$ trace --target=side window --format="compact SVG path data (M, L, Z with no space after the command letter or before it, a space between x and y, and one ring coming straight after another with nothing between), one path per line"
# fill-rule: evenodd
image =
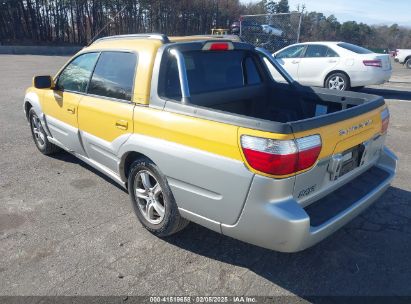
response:
M280 52L276 55L276 58L296 58L301 57L302 53L303 54L305 47L304 45L298 45L296 46L290 47Z
M70 62L60 74L57 81L57 87L62 90L72 91L77 92L83 93L86 91L89 80L99 54L100 53L88 53L80 55Z
M248 85L252 85L259 84L262 82L255 63L253 59L250 57L246 57L245 62L244 61L246 80Z
M160 70L158 86L158 92L159 96L166 97L164 98L175 100L180 100L182 96L181 93L181 89L179 76L177 63L176 58L170 55L166 57L165 56L162 62L162 66Z
M102 52L99 58L90 82L88 93L91 94L130 101L132 97L133 85L137 59L135 54L123 52Z
M339 56L335 51L328 47L327 48L327 52L326 57L339 57Z
M305 53L305 57L311 58L326 57L328 47L321 45L309 45Z

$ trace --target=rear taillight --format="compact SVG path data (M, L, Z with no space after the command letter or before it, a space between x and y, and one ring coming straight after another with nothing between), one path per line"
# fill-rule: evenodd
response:
M303 170L308 168L312 166L316 161L320 152L322 147L321 138L319 135L315 135L306 137L296 139L297 147L299 152L298 155L297 171Z
M382 124L381 129L381 133L386 133L388 128L390 116L388 108L385 108L381 113L381 118Z
M272 175L288 175L311 167L317 160L322 147L320 135L314 135L293 140L277 140L244 135L241 138L241 144L245 158L250 166L254 169Z
M375 60L363 60L363 64L366 66L378 67L382 67L382 61L379 59Z

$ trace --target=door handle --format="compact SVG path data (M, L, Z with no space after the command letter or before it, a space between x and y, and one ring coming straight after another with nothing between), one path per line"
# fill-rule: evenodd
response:
M299 60L295 60L291 61L291 63L295 64L299 63Z
M332 59L327 62L332 63L334 63L338 61L336 60L332 60Z
M125 130L129 129L128 128L128 122L124 120L118 120L117 122L116 120L115 126L120 129Z
M75 114L75 108L73 107L68 107L67 109L67 113L68 112L72 114Z

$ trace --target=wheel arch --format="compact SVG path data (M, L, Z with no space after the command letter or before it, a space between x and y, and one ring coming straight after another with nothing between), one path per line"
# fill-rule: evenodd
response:
M144 158L148 159L154 163L154 162L151 158L140 152L134 151L136 150L130 150L132 151L128 151L123 154L120 160L119 169L120 176L123 181L127 184L127 180L129 175L132 163L136 160Z
M29 112L30 110L33 106L29 100L26 100L24 103L24 110L27 121L29 121Z
M39 117L42 122L44 122L43 119L43 115L42 108L40 103L39 96L34 92L28 92L25 96L24 100L23 109L25 113L26 118L28 121L29 112L32 107L36 113Z
M336 69L338 70L333 70L327 73L325 77L324 78L323 83L323 87L325 87L327 78L331 75L335 73L340 73L345 74L348 79L348 83L349 81L348 85L351 86L351 79L348 73L342 70L340 70Z

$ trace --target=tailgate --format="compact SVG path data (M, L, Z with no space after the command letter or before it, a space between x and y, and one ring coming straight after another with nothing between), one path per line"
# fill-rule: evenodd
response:
M381 112L384 107L380 107L361 115L307 131L296 133L295 136L297 138L315 134L320 134L322 141L322 148L317 162L314 167L303 173L297 174L294 191L294 198L305 206L309 204L313 198L318 199L319 194L326 194L325 189L335 188L339 184L347 183L359 171L370 166L377 161L384 142L384 136L381 135L382 122L381 117Z

